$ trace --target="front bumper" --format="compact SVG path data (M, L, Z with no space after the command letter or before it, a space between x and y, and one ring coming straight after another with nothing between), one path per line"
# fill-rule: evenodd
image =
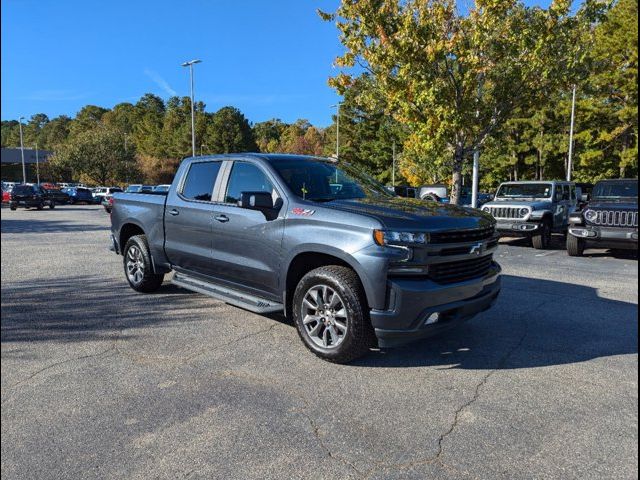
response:
M388 310L372 310L369 315L380 347L391 347L434 335L470 319L477 314L491 307L495 302L501 289L500 266L494 262L490 271L482 278L467 281L452 285L440 285L428 280L392 279L391 284L389 306ZM438 320L433 324L433 316L438 312Z
M536 232L542 227L542 222L509 220L498 220L496 224L496 229L499 233L513 236L528 235Z
M593 226L591 225L581 226L571 225L568 230L569 234L582 239L590 243L596 243L621 248L629 247L630 248L637 248L638 244L638 228L608 227Z

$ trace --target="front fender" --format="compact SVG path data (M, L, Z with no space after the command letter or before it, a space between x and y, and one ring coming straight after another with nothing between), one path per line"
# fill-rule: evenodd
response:
M286 284L286 280L289 269L294 258L300 254L314 253L328 255L335 257L347 264L356 272L363 286L369 307L375 304L376 295L376 291L368 274L364 266L359 262L355 256L347 253L343 250L324 244L310 243L306 243L297 246L289 252L283 264L280 276L284 286Z

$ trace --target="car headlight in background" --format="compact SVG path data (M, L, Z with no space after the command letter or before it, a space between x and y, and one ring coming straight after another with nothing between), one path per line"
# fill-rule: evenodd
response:
M595 220L597 216L597 212L593 210L589 209L584 212L584 216L586 220L591 222Z
M429 234L422 232L406 232L382 230L374 230L373 236L375 243L382 246L391 245L416 245L427 244L429 241Z

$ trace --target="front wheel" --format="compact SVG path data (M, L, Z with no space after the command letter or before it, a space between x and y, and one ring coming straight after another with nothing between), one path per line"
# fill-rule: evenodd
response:
M156 291L161 285L163 281L164 275L154 273L148 244L145 235L137 235L131 237L127 242L124 249L123 262L125 274L128 282L133 289L140 292L148 293Z
M531 237L533 247L536 249L546 249L551 242L551 225L549 221L545 220L543 223L540 233Z
M53 201L52 200L49 204L49 209L54 209L55 207L55 202Z
M44 208L44 202L40 202L37 206L37 210L43 210Z
M319 357L335 363L346 363L366 354L374 344L375 336L368 316L366 299L359 278L353 270L340 266L331 265L312 270L301 279L294 293L292 309L298 333L306 346Z
M567 237L566 246L568 255L578 257L582 257L585 249L585 240L578 238L573 235L569 234Z

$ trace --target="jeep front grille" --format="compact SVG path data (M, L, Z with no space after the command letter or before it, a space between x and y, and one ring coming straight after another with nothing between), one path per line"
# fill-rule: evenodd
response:
M531 212L525 207L510 207L492 206L488 206L489 212L494 218L499 219L505 219L514 220L523 219ZM523 215L522 213L523 209L527 211Z
M589 221L589 223L600 226L627 227L638 227L638 211L604 210L595 210L596 214L595 220Z

